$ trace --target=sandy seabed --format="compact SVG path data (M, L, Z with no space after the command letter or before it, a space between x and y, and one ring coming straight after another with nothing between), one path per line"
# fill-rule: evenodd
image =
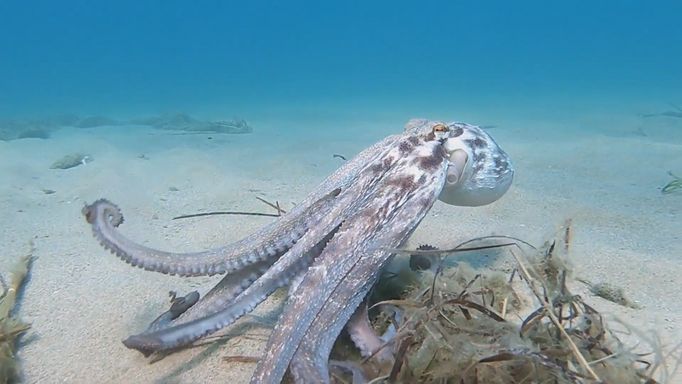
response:
M248 382L254 364L224 362L224 355L258 356L269 331L260 328L209 345L183 350L151 365L138 353L127 349L119 342L131 333L138 332L168 307L168 291L208 290L221 277L181 279L132 268L104 250L93 238L80 212L83 205L104 196L120 206L126 218L121 232L149 246L176 251L200 250L234 241L268 222L269 218L222 216L172 221L174 215L224 209L269 211L255 196L278 201L286 208L299 201L342 162L332 154L353 155L384 136L401 130L400 125L366 130L363 125L294 131L285 127L261 123L251 135L180 135L138 127L58 130L49 140L26 139L0 143L0 270L7 271L17 258L29 251L29 240L35 242L35 261L20 310L21 317L33 326L22 339L19 351L26 383L165 383ZM470 238L492 234L513 235L539 245L567 218L573 219L574 238L571 259L576 275L593 282L607 282L620 286L642 309L625 308L590 295L585 286L575 285L575 290L609 317L620 319L640 330L657 332L666 347L672 347L682 340L682 301L678 299L682 280L682 194L663 195L659 189L669 180L666 170L682 173L682 133L669 127L653 132L606 130L586 131L563 126L542 135L530 125L510 124L494 128L492 134L514 160L517 179L507 195L493 205L477 208L459 208L437 203L410 240L411 247L425 242L446 247ZM48 169L55 160L73 152L86 152L95 159L91 163L66 170ZM272 313L277 302L269 299L257 313Z

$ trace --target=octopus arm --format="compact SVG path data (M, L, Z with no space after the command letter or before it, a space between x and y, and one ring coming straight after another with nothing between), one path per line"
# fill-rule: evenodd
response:
M286 285L310 264L313 258L319 254L326 243L333 234L333 229L329 234L313 247L299 253L299 244L307 243L308 234L304 235L301 242L297 244L251 285L241 293L222 310L199 317L193 320L162 329L131 336L122 342L126 347L138 350L145 355L158 351L177 348L191 343L232 324L245 314L250 312L277 289Z
M398 154L390 148L375 148L370 155L374 160L353 171L357 175L346 190L330 192L335 197L329 209L323 210L319 209L309 211L308 218L311 227L299 240L261 276L233 300L224 309L214 313L208 313L193 320L179 324L175 322L173 326L153 332L147 332L129 337L123 342L127 347L135 349L146 355L156 351L176 348L190 343L231 324L245 314L251 311L277 289L290 283L310 266L314 258L318 256L337 231L343 219L368 199L358 198L368 191L374 190L377 184L391 167L391 162L385 164L384 157L398 159Z
M163 251L147 247L137 243L121 234L117 228L123 221L123 215L116 205L105 199L101 199L83 208L82 212L90 225L94 235L104 247L129 264L151 271L183 276L211 275L230 272L241 269L248 265L265 260L275 260L283 254L309 230L312 221L311 216L329 209L334 196L330 196L327 192L350 185L358 175L362 165L381 155L385 148L398 139L398 135L390 136L366 149L331 175L300 204L287 214L246 238L226 246L201 252L179 253Z
M257 262L276 259L300 239L307 230L312 217L323 215L330 210L337 193L329 193L313 203L306 209L301 212L292 212L286 215L246 238L226 246L201 252L183 253L167 252L146 247L129 239L116 229L123 221L122 214L117 206L105 199L101 199L83 208L83 213L92 227L93 233L103 246L131 265L147 270L182 276L190 276L211 275L235 271Z
M381 362L390 362L393 358L393 348L387 345L383 348L385 341L382 337L378 335L373 327L369 318L368 302L367 297L353 314L349 320L345 327L351 339L359 351L362 357L369 357L373 355Z
M342 292L338 289L332 294L307 331L298 348L293 356L289 367L296 383L328 383L330 378L328 368L329 358L333 345L339 334L354 312L358 305L362 302L376 280L373 276L369 276L360 274L370 279L363 281L356 280L354 285L342 283L339 287L353 289L350 291ZM388 254L384 257L377 257L377 260L389 259Z
M423 142L409 154L404 154L400 158L371 190L365 190L364 203L355 209L344 222L340 230L309 269L299 287L291 297L272 334L252 378L251 383L279 383L296 353L294 364L296 373L310 382L316 382L314 378L319 378L328 383L327 360L334 340L377 279L381 269L389 260L392 255L385 249L393 249L402 245L424 217L437 198L444 184L447 161L445 152L436 141Z
M161 316L150 325L145 332L146 333L157 331L173 326L188 322L220 311L228 307L234 300L241 293L271 267L275 260L265 260L247 266L240 270L225 275L218 284L209 291L194 304L178 315L174 316Z

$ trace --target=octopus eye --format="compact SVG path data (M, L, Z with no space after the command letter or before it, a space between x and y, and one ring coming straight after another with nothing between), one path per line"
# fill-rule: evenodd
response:
M448 127L445 125L441 123L439 123L434 126L432 130L435 133L440 133L449 131Z

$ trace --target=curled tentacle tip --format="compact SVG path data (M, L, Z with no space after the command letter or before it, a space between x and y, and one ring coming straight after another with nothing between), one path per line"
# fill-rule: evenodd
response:
M86 220L90 225L94 222L96 215L94 207L94 203L91 205L87 205L87 204L82 208L81 212L84 216Z
M90 204L86 204L81 211L85 217L87 222L91 224L94 224L99 213L107 216L106 217L113 226L118 226L123 223L124 219L121 211L118 206L106 199L101 198Z

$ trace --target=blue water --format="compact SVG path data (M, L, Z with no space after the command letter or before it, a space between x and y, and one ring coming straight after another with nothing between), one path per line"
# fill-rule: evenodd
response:
M598 300L595 307L632 325L636 336L654 329L665 353L682 339L682 303L679 298L682 269L682 190L665 195L662 188L682 173L682 0L670 1L356 1L186 1L0 0L0 275L34 242L36 260L19 312L33 327L18 346L26 383L159 382L245 382L253 365L229 365L223 357L256 354L248 348L255 340L189 350L151 365L119 343L131 333L144 328L167 307L166 292L211 288L204 280L173 279L129 267L100 247L80 212L83 206L104 197L119 205L127 217L121 233L147 246L181 252L217 247L256 232L269 218L216 217L186 221L170 219L177 215L211 211L269 212L256 196L292 208L344 162L336 154L350 158L388 134L398 133L409 117L483 124L509 154L516 168L513 186L496 204L468 209L438 202L415 232L409 246L428 243L445 249L471 238L493 234L514 236L540 246L567 217L574 221L571 261L579 278L619 286L645 309L632 312ZM238 135L159 129L129 123L130 119L184 112L204 122L241 117L254 128L251 134ZM123 123L88 129L56 125L54 115L105 116ZM87 155L88 160L67 169L52 169L53 164L73 155ZM382 195L371 189L358 194L365 202ZM594 299L583 287L575 294ZM682 372L668 382L682 383Z
M31 1L3 0L0 4L0 117L20 117L65 113L131 116L177 111L224 117L238 115L253 119L262 116L296 115L338 119L350 114L410 116L436 113L452 120L473 110L486 110L490 114L571 114L601 106L629 105L665 109L669 103L682 103L682 1L572 1L568 2L452 1L430 2L376 1L313 2L309 1L205 1L199 2L177 1ZM652 112L641 108L631 113Z

